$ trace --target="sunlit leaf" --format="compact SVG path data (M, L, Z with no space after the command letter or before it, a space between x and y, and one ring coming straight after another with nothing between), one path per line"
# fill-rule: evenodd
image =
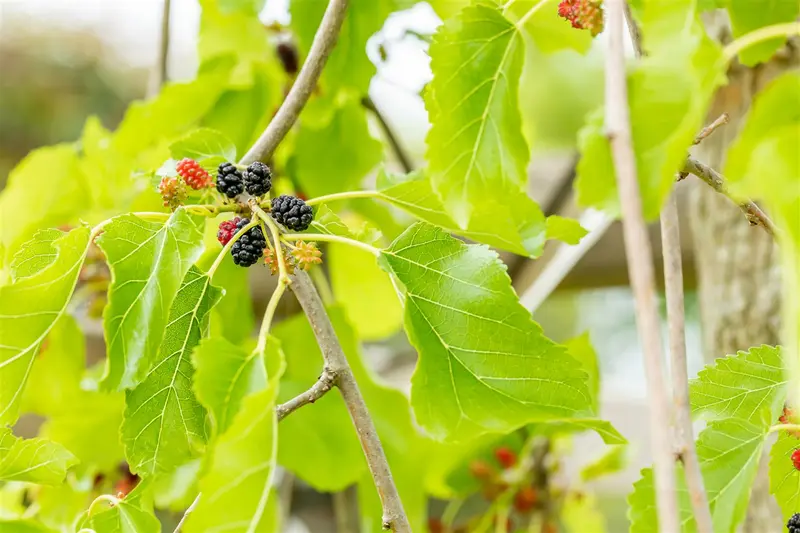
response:
M210 158L216 158L220 157L227 161L235 161L237 152L236 147L231 140L218 131L207 128L201 128L192 131L174 142L170 146L171 155L175 159L190 158L200 162Z
M34 520L4 520L0 519L0 529L5 533L56 533L57 530L52 529Z
M726 4L730 16L733 36L737 38L763 27L776 24L795 21L800 13L800 3L795 0L771 0L763 2L754 2L750 0L729 0ZM741 52L738 57L745 66L753 66L759 63L768 61L786 42L786 37L766 40L751 46Z
M419 423L436 438L464 439L488 432L506 432L529 422L571 418L588 413L591 404L586 382L587 376L578 362L545 336L515 295L504 267L495 253L482 246L468 246L435 227L418 222L381 253L386 268L405 286L406 330L420 357L412 382L412 403Z
M0 428L0 481L21 481L42 484L58 484L63 481L68 469L77 463L76 458L65 448L59 444L42 438L22 439L13 435L9 428Z
M618 472L626 467L628 463L626 446L617 445L609 448L600 458L584 467L581 471L581 479L584 481L589 481L611 474Z
M582 238L588 234L587 230L583 228L577 220L556 215L547 216L546 223L546 234L548 240L553 239L559 240L568 244L574 245L579 243Z
M53 326L64 313L78 278L79 272L88 249L90 233L89 228L78 228L52 242L58 256L44 269L13 284L0 287L0 358L0 412L0 424L9 424L15 422L19 413L19 403L38 350Z
M168 471L186 462L200 451L206 439L205 430L206 412L195 397L192 389L194 370L191 360L192 351L199 343L208 324L207 315L221 297L221 291L211 285L209 277L193 266L186 275L171 307L168 323L158 355L144 380L134 389L126 392L125 419L122 426L122 439L126 447L126 454L132 473L147 474Z
M275 414L275 387L271 386L245 398L227 430L217 440L211 457L209 469L200 482L201 498L195 510L190 514L184 529L187 533L212 531L216 530L247 533L263 532L268 533L276 531L276 520L275 495L272 490L277 454L277 418Z
M55 241L64 236L65 233L55 228L47 228L36 232L31 240L27 241L14 256L10 266L12 279L15 281L36 274L51 264L58 256L57 249L54 245Z
M548 0L519 0L509 5L508 15L528 34L539 50L546 53L550 53L565 49L571 49L584 54L591 45L592 37L589 31L576 31L569 22L559 17L556 4Z
M119 389L132 387L138 383L154 361L163 337L169 311L181 283L189 268L202 252L202 221L188 215L180 208L164 224L145 221L131 214L118 217L106 226L97 242L106 255L112 274L108 305L104 313L104 325L108 356L106 371L101 384L106 389Z

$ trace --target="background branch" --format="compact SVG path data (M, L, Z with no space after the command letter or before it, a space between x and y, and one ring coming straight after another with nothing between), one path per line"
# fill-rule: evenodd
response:
M276 411L279 422L297 409L305 405L312 404L323 396L335 386L336 374L325 366L321 375L311 388L286 402L277 406Z
M167 65L169 52L171 0L163 0L163 8L159 47L158 55L156 63L152 69L148 85L147 96L152 97L156 95L167 80Z
M413 165L408 155L400 144L399 140L385 118L369 95L366 95L361 101L363 106L368 110L374 114L380 125L394 153L405 172L409 173L414 170Z
M247 165L258 160L265 161L269 160L277 147L294 124L317 84L324 66L337 40L345 16L348 0L330 0L327 7L306 59L295 82L286 98L264 132L240 161L240 165Z
M650 432L660 533L678 533L680 529L678 521L678 506L671 432L669 428L671 413L669 398L664 382L663 359L652 250L643 213L630 125L623 39L625 1L621 0L606 1L609 45L606 63L606 88L605 92L606 124L620 197L625 248L629 274L636 305L637 323L642 345L650 411Z
M685 334L685 315L682 261L678 209L676 198L674 192L667 201L661 212L661 230L668 323L669 327L669 343L673 397L675 409L676 437L678 448L678 455L683 462L686 481L698 533L713 533L713 522L695 445L690 409Z

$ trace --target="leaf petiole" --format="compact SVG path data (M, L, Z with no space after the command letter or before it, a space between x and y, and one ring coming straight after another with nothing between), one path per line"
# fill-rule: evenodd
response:
M800 432L800 424L777 424L769 428L768 433L772 433L782 431L784 430L790 432Z
M751 46L772 38L787 37L800 35L800 22L793 22L789 23L777 24L763 27L748 33L728 44L723 50L723 59L727 65L740 53Z
M278 304L287 287L287 283L278 281L279 282L268 303L262 323L259 331L258 342L254 352L257 353L262 353L265 351L270 328Z
M87 511L87 517L91 517L97 505L107 501L109 507L114 507L120 503L120 499L108 494L102 494L95 498L92 502L89 507Z
M273 220L254 202L251 205L252 210L260 217L269 228L275 248L275 255L278 262L279 270L279 283L286 285L292 282L288 276L284 255L281 248L281 239L279 229Z
M309 199L305 203L311 206L330 202L340 200L367 198L378 198L382 195L379 191L371 190L362 190L360 191L350 191L331 194Z
M297 240L331 242L350 245L369 252L377 257L380 254L381 250L368 244L352 239L335 235L325 234L294 234L288 233L283 235L284 239Z

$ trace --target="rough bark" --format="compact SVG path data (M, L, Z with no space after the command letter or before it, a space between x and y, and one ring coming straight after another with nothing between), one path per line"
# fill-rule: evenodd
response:
M692 231L697 270L705 358L707 363L718 357L761 344L779 344L781 290L778 252L772 237L760 228L750 225L737 206L699 181L691 197ZM797 48L787 47L769 63L752 68L734 66L729 74L730 84L719 92L709 114L711 121L725 111L730 114L731 122L704 141L695 151L699 159L714 168L723 169L727 148L736 137L754 97L768 82L787 69L798 66ZM770 533L782 530L781 513L770 494L766 472L767 463L764 459L753 490L743 533ZM719 36L726 41L725 30L721 28Z

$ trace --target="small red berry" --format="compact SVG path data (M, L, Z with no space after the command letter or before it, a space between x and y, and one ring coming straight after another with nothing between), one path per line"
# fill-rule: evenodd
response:
M475 460L470 463L469 468L472 475L476 478L480 480L486 480L491 478L494 474L494 469L487 463L483 461L479 460Z
M234 219L221 222L218 229L217 238L218 240L223 246L227 244L235 234L237 231L237 223L242 219L239 217L235 217Z
M176 168L177 172L192 189L198 190L212 186L213 182L212 178L206 170L202 168L198 162L189 158L185 158L177 163Z
M430 518L428 521L428 528L431 533L444 533L445 529L444 525L440 519L436 518Z
M531 511L535 506L538 500L538 496L536 490L530 485L519 490L516 494L514 500L514 506L517 511L521 513L526 513Z
M558 7L558 15L572 23L572 28L589 30L594 37L603 31L604 21L603 17L602 0L562 0Z
M495 450L495 456L497 460L504 469L508 469L512 467L516 464L517 458L515 453L510 448L506 447L500 447Z
M800 470L800 449L797 449L792 453L791 458L793 464L795 468L795 469Z

